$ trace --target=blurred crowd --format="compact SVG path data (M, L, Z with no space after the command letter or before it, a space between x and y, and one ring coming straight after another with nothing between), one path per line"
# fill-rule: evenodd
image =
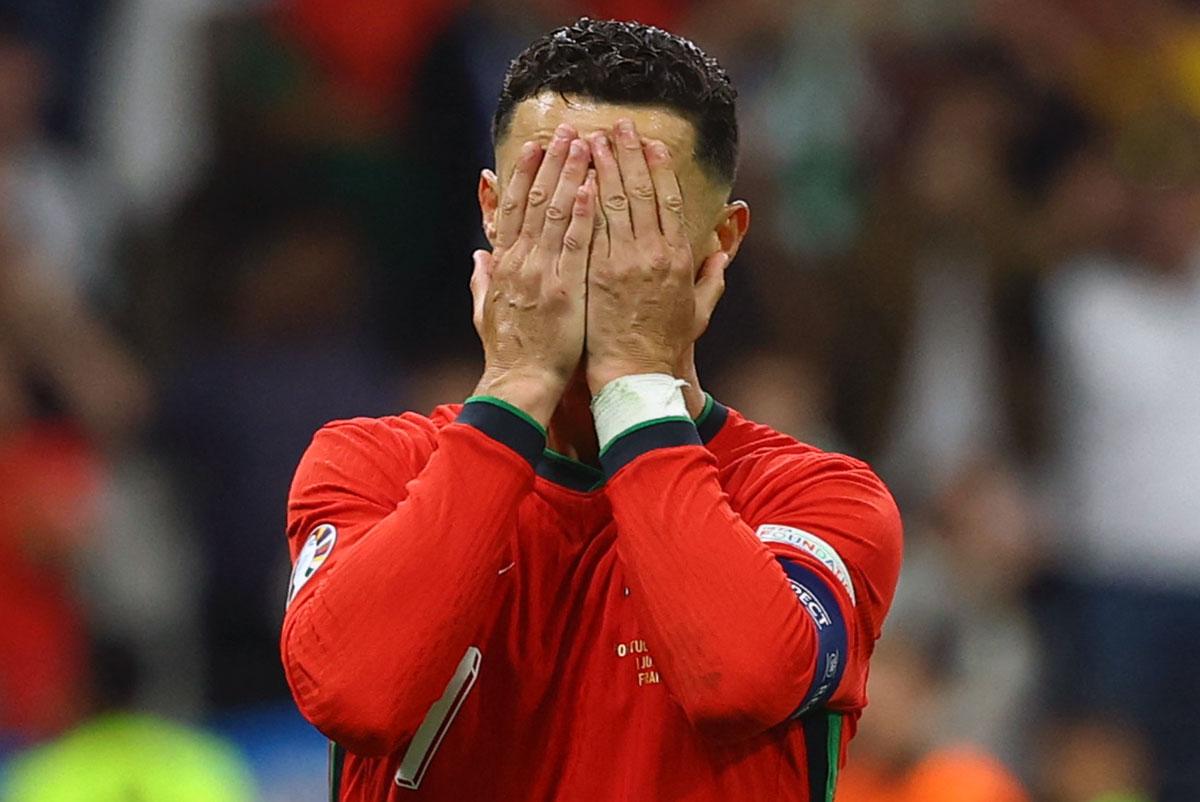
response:
M0 767L0 800L94 799L115 770L111 744L173 758L172 785L199 800L320 800L323 766L288 767L294 785L264 778L262 761L217 735L221 721L290 709L276 650L288 569L283 509L291 472L314 430L331 418L427 409L468 396L482 363L469 318L470 249L483 243L474 195L479 168L490 164L489 120L507 62L534 36L581 15L641 19L690 36L727 67L739 89L743 155L736 194L750 201L755 221L699 358L707 389L728 404L801 439L869 459L895 491L906 521L906 561L895 605L873 663L871 701L839 790L838 802L1196 802L1200 794L1200 2L1184 0L742 0L454 0L0 0L0 585L7 603L0 633ZM75 796L48 777L88 777L92 796ZM165 781L146 768L145 788Z

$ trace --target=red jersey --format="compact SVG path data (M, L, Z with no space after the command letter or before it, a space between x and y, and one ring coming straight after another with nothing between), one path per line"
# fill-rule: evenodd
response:
M352 802L498 800L607 802L645 800L828 802L865 698L867 663L895 589L900 564L901 528L895 503L880 481L863 462L804 445L710 401L700 420L666 419L623 433L601 456L602 471L545 450L544 432L518 411L495 400L480 399L418 415L336 422L319 431L298 469L289 500L289 545L295 564L281 643L287 679L301 712L334 742L333 798Z

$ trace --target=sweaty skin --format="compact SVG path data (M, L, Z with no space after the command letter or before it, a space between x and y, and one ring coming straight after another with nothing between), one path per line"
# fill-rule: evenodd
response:
M519 103L496 149L497 174L484 169L478 188L484 225L493 253L479 252L472 280L477 326L493 303L508 303L488 284L496 258L513 246L505 237L526 225L524 217L533 211L533 228L539 231L552 180L541 172L531 180L528 142L550 153L558 131L569 130L589 145L592 167L602 167L605 149L599 135L603 134L620 166L609 170L593 189L598 237L607 252L596 261L596 242L590 243L588 280L605 306L587 310L588 326L603 338L587 344L586 355L566 383L529 378L555 373L542 367L515 370L489 364L476 392L500 397L520 407L549 427L553 447L583 460L592 457L595 448L588 406L589 396L614 377L641 372L670 372L688 382L685 395L689 410L697 415L705 402L695 370L692 343L702 332L723 287L723 271L735 254L749 224L748 208L742 201L728 203L729 187L713 179L694 158L695 130L689 121L665 108L621 106L547 92ZM652 230L644 224L633 231L633 223L655 216L672 224ZM671 182L671 209L662 207L663 182ZM633 137L616 129L619 120L631 123ZM670 307L678 312L674 317L645 313ZM502 339L494 332L479 331L486 343ZM625 197L626 210L613 205L613 196ZM540 183L547 189L530 195L530 187ZM579 314L574 303L561 314ZM673 270L659 269L669 262Z

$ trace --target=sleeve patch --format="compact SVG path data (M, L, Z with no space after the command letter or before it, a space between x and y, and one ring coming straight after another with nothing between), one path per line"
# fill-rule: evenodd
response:
M815 558L828 569L847 591L852 605L856 605L856 597L850 573L844 561L834 547L819 537L803 530L789 526L770 524L765 524L757 528L756 533L762 542L771 542L787 544L807 553Z
M792 717L798 718L823 706L833 697L843 674L848 657L848 633L835 596L831 589L819 575L795 561L782 558L778 560L785 571L790 586L802 607L813 620L816 627L819 647L813 678L807 693Z
M305 542L297 558L291 574L286 605L290 604L299 591L326 561L333 550L337 537L337 528L330 524L320 524L314 529Z

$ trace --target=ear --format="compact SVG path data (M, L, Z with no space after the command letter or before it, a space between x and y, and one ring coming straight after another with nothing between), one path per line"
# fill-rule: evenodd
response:
M750 209L746 202L739 200L725 205L721 212L714 232L717 238L720 250L728 254L730 261L735 257L742 242L748 231L750 223Z
M499 193L498 180L496 174L487 168L481 171L477 192L482 218L482 225L485 236L494 250L496 246L496 229L495 220L499 202Z

